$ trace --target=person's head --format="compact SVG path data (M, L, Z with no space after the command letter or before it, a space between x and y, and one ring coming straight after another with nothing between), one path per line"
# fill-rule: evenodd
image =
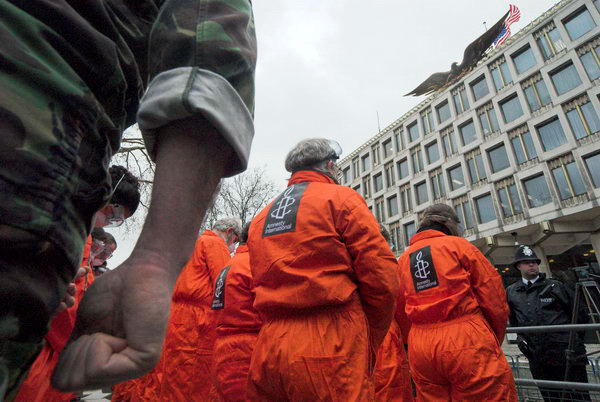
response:
M423 215L419 225L419 229L433 226L440 225L447 229L448 235L458 236L462 236L464 229L454 209L448 205L439 203L441 204L435 204L428 207L423 211Z
M212 230L224 240L230 250L233 251L235 244L239 241L241 234L242 224L240 219L235 217L228 217L217 220L212 227Z
M537 256L534 250L529 247L530 246L522 245L517 248L515 253L513 265L521 274L522 277L526 279L533 279L539 275L539 265L541 261Z
M98 228L107 227L116 227L121 225L123 221L135 213L140 201L139 180L122 166L115 165L110 167L109 171L111 178L112 193L108 204L99 211L96 215L96 220L94 226Z
M100 228L94 228L91 233L92 237L91 261L93 267L101 266L106 263L107 260L111 258L117 247L116 239L109 233Z
M335 141L322 138L311 138L299 142L287 155L285 161L285 167L288 172L294 173L301 170L311 170L320 172L327 175L337 183L340 172L336 163L337 159L341 156L342 150L339 144Z

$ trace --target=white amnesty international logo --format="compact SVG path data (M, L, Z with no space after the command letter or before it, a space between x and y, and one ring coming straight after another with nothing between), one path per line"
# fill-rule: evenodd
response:
M533 251L527 246L524 246L522 249L523 254L526 256L531 256L533 255Z
M278 219L282 219L291 212L291 206L297 201L292 197L290 196L294 189L294 185L292 185L283 193L283 197L276 203L277 208L274 209L271 213L271 217Z
M416 258L415 271L414 276L420 279L426 279L430 273L430 270L428 269L430 264L422 259L423 255L422 251L421 251L417 254Z
M221 295L223 291L224 283L224 277L226 273L224 270L219 277L216 284L214 295L215 298L219 298Z

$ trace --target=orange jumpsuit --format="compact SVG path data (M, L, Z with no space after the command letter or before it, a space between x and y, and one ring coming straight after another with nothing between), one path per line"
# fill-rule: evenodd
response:
M213 297L213 285L221 270L231 258L225 242L214 232L207 230L197 240L193 254L179 276L174 289L168 326L161 358L156 367L145 376L131 382L122 383L115 387L114 401L205 401L218 399L212 376L213 353L215 337L215 326L214 315L211 305Z
M490 263L479 250L465 239L433 230L425 230L412 236L410 246L399 259L401 291L399 304L405 303L405 310L412 324L408 342L411 373L417 389L417 399L421 401L516 401L517 397L512 373L500 346L505 334L508 312L505 293L501 278Z
M75 324L78 307L87 289L94 279L89 260L91 249L92 237L88 236L84 250L81 266L89 270L86 275L75 280L76 291L74 296L76 304L55 316L50 323L50 329L45 338L45 344L40 353L32 365L26 378L19 389L15 402L52 402L69 401L77 397L72 393L63 393L51 387L50 380L58 361L59 354L68 342Z
M250 266L250 258L247 245L237 247L236 254L222 271L214 287L215 291L212 306L216 314L216 333L214 361L214 375L218 392L223 401L245 401L248 374L251 358L261 325L261 320L253 306L255 297Z
M408 360L404 347L402 332L398 324L394 319L388 332L377 352L374 378L375 384L375 399L380 402L409 402L414 400Z
M385 336L392 320L398 289L395 259L379 230L379 226L362 197L352 189L337 185L325 175L312 171L301 171L293 174L287 189L268 206L258 214L251 225L248 242L256 296L254 306L264 320L252 358L248 387L248 399L253 400L327 400L341 401L370 400L374 397L373 376L375 353Z

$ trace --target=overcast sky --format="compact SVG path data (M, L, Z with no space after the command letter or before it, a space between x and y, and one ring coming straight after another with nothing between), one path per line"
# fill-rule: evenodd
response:
M424 97L403 97L434 72L449 70L452 62L461 62L465 47L485 31L484 20L490 28L509 8L510 1L480 0L422 0L415 2L399 0L254 0L254 11L258 43L258 60L256 82L255 136L249 166L266 165L268 176L283 187L288 176L283 167L284 156L295 143L307 137L326 137L338 140L347 155L378 132L377 111L382 130L424 99ZM521 11L521 20L510 27L513 34L553 6L557 1L537 0L521 0L514 3ZM119 248L109 265L112 269L129 255L136 235L124 235L123 230L111 230L119 242Z

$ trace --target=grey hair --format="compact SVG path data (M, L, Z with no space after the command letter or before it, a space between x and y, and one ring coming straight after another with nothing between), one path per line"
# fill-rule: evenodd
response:
M222 232L226 232L228 228L233 228L234 232L238 236L240 236L242 228L242 223L240 218L234 217L226 217L218 220L213 224L212 229L217 230Z
M316 170L324 170L328 159L334 152L330 145L329 140L322 138L311 138L300 141L287 155L285 161L285 169L289 172L294 172L309 168Z

